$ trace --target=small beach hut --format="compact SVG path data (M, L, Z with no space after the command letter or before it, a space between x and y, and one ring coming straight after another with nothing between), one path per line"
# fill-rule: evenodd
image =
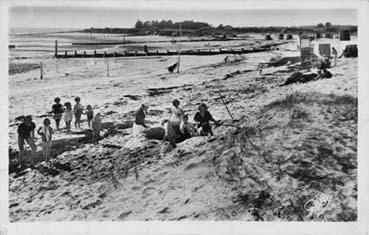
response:
M318 32L317 34L316 32L316 38L319 39L323 36L320 35L322 34Z
M321 56L325 56L330 57L331 53L331 47L330 43L320 43L319 46L319 53Z
M283 40L284 38L284 34L282 33L280 34L279 35L279 40Z
M290 34L289 34L286 36L286 40L292 40L293 38L294 37Z
M265 34L265 40L272 40L272 39L271 35L267 34L266 36Z
M350 31L345 29L346 30L341 30L339 31L339 35L340 41L350 41Z
M333 37L334 36L330 33L326 33L325 36L325 38L329 38L332 39Z

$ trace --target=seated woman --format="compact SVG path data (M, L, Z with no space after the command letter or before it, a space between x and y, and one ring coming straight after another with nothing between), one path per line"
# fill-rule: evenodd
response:
M145 118L147 114L148 109L148 105L144 104L142 104L140 108L136 111L135 116L135 121L133 125L133 135L139 135L144 134L145 131L147 127L145 123Z
M220 125L212 116L208 110L206 104L203 103L198 106L199 112L196 113L194 117L194 121L195 121L197 125L197 129L200 136L207 136L210 134L211 136L215 135L213 133L209 122L211 121L215 123L216 127Z
M187 114L185 114L182 118L182 120L180 126L180 130L182 135L182 139L184 140L198 135L195 127L192 123L188 122L189 119Z

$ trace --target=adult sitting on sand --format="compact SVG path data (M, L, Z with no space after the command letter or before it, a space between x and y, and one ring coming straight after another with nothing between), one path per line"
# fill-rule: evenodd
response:
M142 104L135 114L135 121L133 125L133 135L140 135L144 133L147 127L145 123L145 118L147 114L148 109L148 105L146 104Z
M179 107L180 103L176 98L173 102L174 109L173 107L170 111L170 113L169 120L167 124L167 132L166 130L167 137L169 141L173 146L182 140L182 137L180 129L180 125L184 114L183 110Z
M91 122L92 128L92 129L93 144L97 145L100 137L100 134L102 123L101 113L99 111L92 119L92 124Z
M34 122L32 122L32 116L26 116L23 121L18 127L18 135L19 159L19 168L23 167L22 166L21 159L24 153L24 146L25 140L31 148L31 163L33 167L34 165L34 158L37 148L34 142L35 135L35 131L36 126Z
M214 135L212 131L212 129L209 122L211 121L215 123L216 127L217 127L220 125L212 116L208 110L207 105L203 103L198 106L199 112L196 113L194 117L194 120L197 124L197 129L200 136L208 136L209 134L212 136Z
M182 120L180 125L180 129L183 139L184 140L198 135L198 134L195 127L192 123L188 122L189 119L187 114L185 114L184 116L183 114Z

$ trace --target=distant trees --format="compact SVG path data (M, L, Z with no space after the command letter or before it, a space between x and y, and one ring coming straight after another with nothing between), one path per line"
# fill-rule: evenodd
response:
M326 22L325 25L326 28L328 28L332 26L330 22Z
M322 23L318 23L317 26L319 28L324 28L324 24Z
M197 22L190 20L183 21L181 22L177 22L173 23L173 22L174 21L170 20L167 21L163 19L160 22L156 20L150 21L146 21L142 23L142 21L138 20L135 25L136 30L137 29L155 30L166 29L177 29L181 26L182 29L192 29L194 30L202 28L211 27L208 23L202 22Z

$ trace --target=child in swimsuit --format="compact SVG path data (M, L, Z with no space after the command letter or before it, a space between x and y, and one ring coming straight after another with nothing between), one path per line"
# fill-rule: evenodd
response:
M53 130L52 129L50 126L51 123L49 119L47 117L43 122L44 125L38 129L37 133L42 137L43 156L45 161L45 162L50 163L49 159L51 152L51 146Z
M81 116L83 112L83 107L80 103L81 100L80 97L76 97L75 100L76 103L73 110L75 117L75 126L76 130L78 128L80 129Z
M59 130L59 126L61 118L62 118L62 114L64 111L62 104L60 104L60 98L58 97L57 96L54 100L55 104L52 107L53 118L54 118L56 125L56 129Z
M87 110L85 114L86 114L88 123L88 127L91 128L91 122L94 116L93 109L92 111L92 107L91 105L87 105Z
M70 102L66 102L64 105L66 108L64 116L65 121L66 125L67 133L70 133L71 127L71 122L73 118L72 106Z

